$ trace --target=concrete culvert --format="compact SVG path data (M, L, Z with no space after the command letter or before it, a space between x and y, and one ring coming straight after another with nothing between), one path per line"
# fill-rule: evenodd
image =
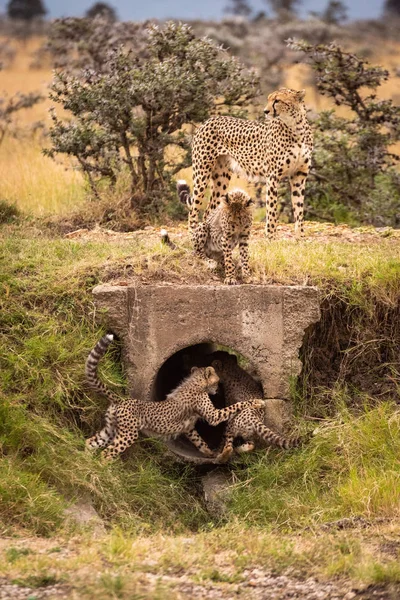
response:
M105 311L108 329L119 335L122 342L122 353L129 393L133 397L154 401L160 400L179 383L186 373L183 358L189 348L196 361L209 352L214 340L247 358L259 374L265 398L290 399L290 380L299 374L302 366L299 354L306 328L320 318L319 294L316 288L304 286L240 285L235 286L185 285L170 285L166 284L140 285L135 283L126 286L110 285L97 286L93 291L97 308ZM190 447L190 451L183 449L178 452L190 460L208 461L192 455L196 451Z
M184 348L174 354L166 360L159 370L154 382L151 394L151 401L163 401L179 384L185 378L190 375L192 366L202 367L210 365L214 359L216 349L220 353L237 355L241 364L250 364L245 358L230 349L222 350L220 344L213 342L208 342ZM200 463L212 463L213 459L206 458L195 448L185 436L180 436L177 440L167 441L168 448L176 454L188 460ZM212 450L218 450L222 443L225 430L226 422L214 427L200 419L196 425L196 429ZM213 404L217 409L226 407L223 383L220 382L217 394L209 396ZM255 372L255 367L251 365L251 373Z

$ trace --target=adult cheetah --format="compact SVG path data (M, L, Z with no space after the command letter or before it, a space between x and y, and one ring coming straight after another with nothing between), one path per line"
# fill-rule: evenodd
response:
M264 113L269 120L263 122L246 120L227 116L218 116L208 119L199 129L193 139L192 155L194 187L192 205L189 217L189 230L195 232L198 221L198 212L203 207L204 195L211 177L212 179L212 195L204 216L217 206L228 188L231 177L231 171L236 171L242 176L254 181L260 180L266 182L266 234L269 239L273 239L276 233L277 211L277 188L280 180L289 176L294 215L296 236L303 235L304 189L310 166L313 145L312 132L307 119L304 101L305 91L282 88L269 95Z
M106 334L94 347L87 358L85 370L88 383L94 390L108 398L110 405L106 412L105 427L85 442L88 449L105 448L104 456L109 459L115 458L134 443L137 439L140 431L166 439L171 439L183 434L207 457L213 457L214 453L194 428L198 419L205 419L210 425L216 425L228 419L228 417L250 406L263 406L264 402L260 400L241 402L223 409L216 409L207 394L216 394L218 386L219 379L213 367L197 368L193 367L189 376L161 402L152 402L133 399L122 399L103 384L97 374L98 363L113 339L113 334Z

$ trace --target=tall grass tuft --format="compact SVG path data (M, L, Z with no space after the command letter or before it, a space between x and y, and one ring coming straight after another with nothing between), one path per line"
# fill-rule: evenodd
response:
M246 469L238 472L239 482L234 488L231 506L233 513L252 524L293 528L307 525L312 526L346 517L360 516L370 518L379 516L392 517L398 515L400 503L400 478L398 466L398 458L400 451L400 412L394 403L383 403L372 409L368 409L357 418L345 409L326 425L320 428L310 443L304 448L287 453L280 451L271 451L246 459Z

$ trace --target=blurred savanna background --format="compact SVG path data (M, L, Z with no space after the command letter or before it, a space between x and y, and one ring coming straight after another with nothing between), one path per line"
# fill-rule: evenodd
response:
M361 173L368 158L350 156L369 117L356 124L358 108L331 86L324 94L315 69L318 57L289 45L291 40L328 47L332 43L360 58L349 78L369 64L383 68L378 81L355 81L355 88L363 97L373 93L377 99L399 103L399 53L397 7L395 2L370 4L368 18L363 18L366 8L339 2L267 2L256 5L245 1L228 1L212 8L219 20L195 19L196 9L189 9L192 19L186 19L193 35L200 39L206 36L214 48L218 48L220 65L232 57L237 61L235 67L227 63L237 79L224 98L222 91L228 79L221 76L215 90L199 90L197 104L201 104L205 92L209 105L201 111L178 98L174 107L170 104L163 117L169 120L164 136L147 140L142 160L148 163L155 146L162 147L161 155L153 159L169 174L191 178L191 169L176 170L190 164L190 135L204 118L218 112L261 118L267 94L281 86L307 90L306 102L316 127L321 133L317 149L316 163L325 163L317 191L313 185L309 195L309 217L335 222L398 226L399 180L383 174L388 169L387 156L373 159L375 173ZM82 165L82 151L70 140L68 145L53 142L60 132L51 117L52 108L64 123L80 122L83 129L93 118L88 116L89 106L81 105L73 114L67 109L72 90L54 92L54 72L78 77L79 69L109 70L110 53L122 44L136 61L145 60L152 41L147 37L153 27L163 27L165 19L147 17L144 21L133 23L120 21L118 8L99 3L87 8L90 20L83 26L80 18L45 19L46 14L63 15L68 9L62 5L49 8L38 2L24 14L23 4L16 2L16 8L8 7L1 22L1 87L2 92L1 200L33 215L66 214L81 207L94 195L106 202L111 178L114 207L117 201L123 213L126 202L139 220L145 206L149 206L147 218L156 218L161 214L184 218L184 211L176 203L169 176L148 181L145 174L138 173L134 191L127 175L129 159L121 157L123 145L117 148L111 140L88 139L89 146L97 145L97 152L108 152L108 157L85 156L86 167ZM390 139L367 139L370 156L384 143L388 152L398 150L396 124L380 114L380 133L389 127ZM333 108L338 117L348 120L341 126L348 129L332 148L325 138L337 127L337 122L322 123L318 115ZM134 155L140 143L133 121L126 126L127 137ZM283 219L290 220L288 197L281 191ZM160 94L163 78L159 75L146 94ZM263 187L238 182L261 200ZM138 115L147 99L142 91L142 98L130 99ZM184 113L178 123L172 123L171 116L176 109ZM166 15L182 8L167 5L162 9ZM345 165L335 174L338 155ZM98 132L111 126L97 121ZM122 5L119 12L129 15L129 7ZM242 98L238 89L240 76L243 80ZM348 180L346 187L341 181L344 169ZM213 66L204 62L201 68L212 70ZM177 91L180 85L179 75L175 73ZM34 95L21 100L17 94ZM152 105L152 119L159 109ZM345 137L347 152L342 151ZM184 21L176 18L175 26ZM44 148L52 155L44 156Z
M398 407L400 394L400 0L220 0L148 2L73 0L1 0L0 44L0 598L136 599L229 598L352 598L397 600L400 596L400 419ZM197 127L215 113L262 120L267 95L280 87L303 89L315 140L313 162L306 189L305 238L295 242L287 181L280 186L278 240L268 243L264 237L265 186L234 178L232 183L248 190L255 202L250 258L253 284L319 286L322 319L307 330L300 353L304 370L291 384L292 420L289 433L316 433L305 446L287 452L273 448L239 456L216 472L225 481L222 498L203 490L206 468L177 462L158 440L143 440L112 465L84 451L84 440L100 427L107 403L90 392L83 375L86 355L106 329L106 315L98 313L91 297L95 284L142 285L149 283L222 285L221 275L194 256L187 230L187 209L176 200L176 180L183 177L192 184L191 141ZM101 377L120 394L126 393L118 343L101 361ZM167 226L174 248L161 244L159 228Z

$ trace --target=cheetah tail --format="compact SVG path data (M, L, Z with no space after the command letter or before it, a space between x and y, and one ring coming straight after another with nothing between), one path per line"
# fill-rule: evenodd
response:
M161 240L162 244L163 244L169 247L173 250L177 247L175 243L171 241L171 240L167 231L168 230L163 229L162 228L160 232Z
M98 393L108 398L111 404L118 402L121 400L119 396L107 388L99 379L97 371L99 361L105 353L108 347L114 339L113 334L107 334L101 338L90 352L86 361L85 368L86 380L90 387Z
M187 205L190 209L192 205L192 200L189 186L185 180L178 180L177 183L177 191L180 202Z
M301 437L285 438L274 432L264 425L260 423L256 427L256 431L259 436L268 443L286 450L288 449L295 448L302 444L305 440L305 438Z

